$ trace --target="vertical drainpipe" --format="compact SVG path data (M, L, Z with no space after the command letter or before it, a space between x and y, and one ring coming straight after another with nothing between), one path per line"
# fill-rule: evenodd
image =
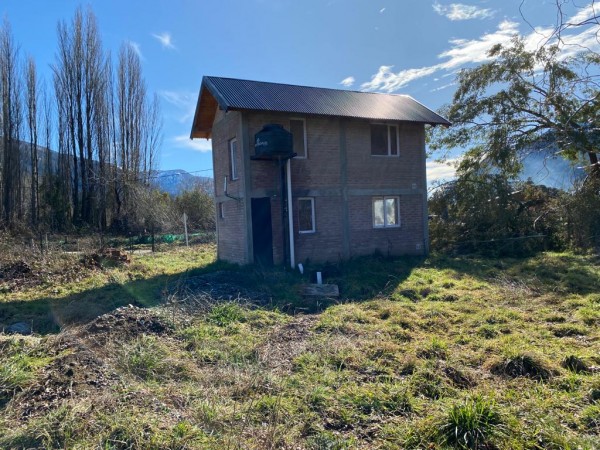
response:
M289 239L290 251L290 266L293 270L295 267L295 251L294 238L293 215L292 190L291 185L291 159L287 159L286 163L287 187L288 220Z
M427 155L426 148L425 129L425 125L422 125L422 131L421 142L422 156L421 173L423 177L421 189L422 189L422 200L423 222L423 252L425 256L429 256L429 231L428 200L427 195L428 191L427 187L426 164Z

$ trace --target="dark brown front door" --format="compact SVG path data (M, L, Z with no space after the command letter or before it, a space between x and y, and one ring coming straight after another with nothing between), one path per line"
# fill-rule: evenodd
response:
M273 243L271 213L271 202L268 196L263 198L251 198L252 220L253 240L254 262L257 264L270 266L273 265Z

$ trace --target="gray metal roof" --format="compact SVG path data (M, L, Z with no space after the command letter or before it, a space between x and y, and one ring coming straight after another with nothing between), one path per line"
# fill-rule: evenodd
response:
M205 89L210 92L222 110L250 110L331 116L388 121L406 121L449 126L450 122L407 95L400 95L364 92L292 85L208 76L204 76L191 137L208 137L207 123L200 123L207 112L202 110L203 106L211 109L213 105L206 101Z

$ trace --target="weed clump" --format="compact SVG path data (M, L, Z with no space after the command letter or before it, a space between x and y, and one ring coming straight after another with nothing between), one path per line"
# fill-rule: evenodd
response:
M477 396L460 404L454 405L439 422L436 433L437 439L441 444L463 449L471 449L490 448L494 439L505 435L505 428L501 416L493 402Z
M244 321L245 317L242 307L236 303L225 303L214 306L209 313L207 319L208 322L216 325L222 327L238 322Z
M168 348L154 336L144 334L124 346L117 356L117 361L120 368L126 372L145 381L154 380L162 380L170 378L185 378L184 367L174 361Z
M578 373L585 373L589 372L589 368L585 362L580 358L574 355L570 355L563 359L561 364L564 368L573 372Z
M436 359L434 358L442 359L446 359L448 346L444 341L437 338L438 337L433 337L428 344L417 352L417 356L421 358L428 359Z
M553 375L553 370L548 367L545 362L533 355L529 354L518 354L510 356L503 360L493 364L490 369L493 374L512 378L525 377L541 381L550 379Z
M587 330L580 326L572 324L566 324L555 327L552 331L556 337L570 337L583 336L587 334Z

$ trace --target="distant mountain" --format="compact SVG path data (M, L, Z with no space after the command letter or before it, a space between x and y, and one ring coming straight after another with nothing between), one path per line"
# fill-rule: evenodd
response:
M550 145L544 148L539 148L532 150L523 160L523 169L519 177L520 180L525 181L529 179L535 184L542 185L563 190L568 190L572 189L575 182L585 177L585 170L578 168L587 165L583 160L572 162L568 161L557 154L558 148L554 145Z
M184 170L179 169L177 170L156 170L152 172L151 177L153 186L158 189L173 195L177 195L186 190L201 188L205 190L212 195L213 191L213 179L209 177L198 176L191 174ZM58 164L58 152L46 148L38 145L38 158L39 164L38 168L40 177L45 174L48 161L50 162L51 170L55 171ZM20 142L21 166L23 171L28 174L31 174L30 144L26 142Z
M213 179L209 177L198 176L191 174L184 170L179 169L177 170L157 170L152 173L152 181L154 186L161 191L166 192L172 195L177 195L186 190L201 188L212 194L213 190Z

